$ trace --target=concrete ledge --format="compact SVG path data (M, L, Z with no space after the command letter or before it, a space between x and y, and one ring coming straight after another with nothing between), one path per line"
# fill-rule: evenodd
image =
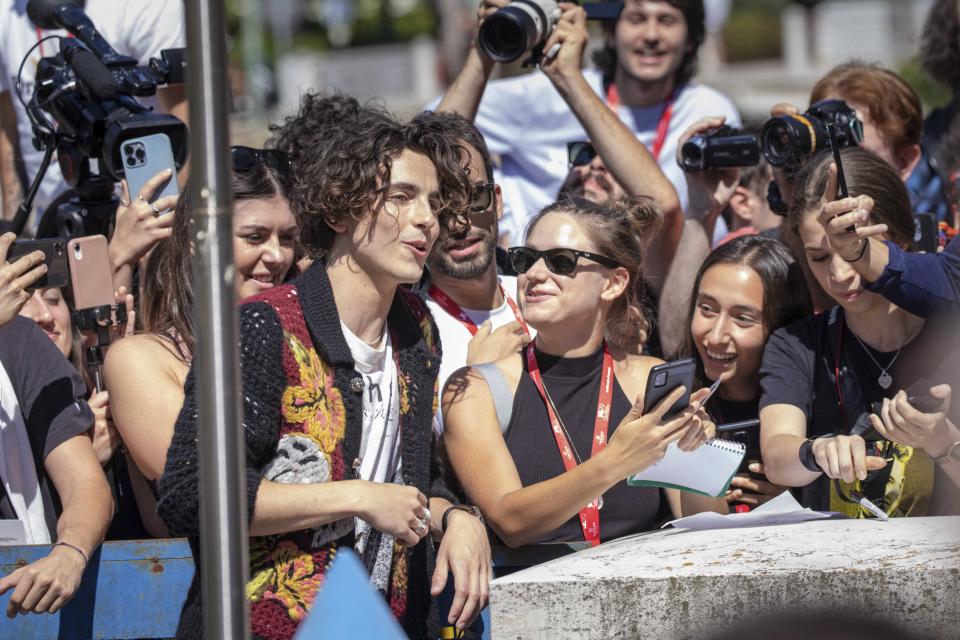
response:
M886 612L916 632L936 638L960 638L960 609L957 605L960 581L960 517L896 519L884 524L874 520L828 520L781 526L693 532L669 530L624 538L493 581L491 595L493 637L499 639L696 638L767 613L785 610L836 608L840 605L869 612Z

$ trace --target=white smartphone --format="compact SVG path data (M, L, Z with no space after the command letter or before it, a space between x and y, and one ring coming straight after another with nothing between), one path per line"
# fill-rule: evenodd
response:
M165 196L179 196L179 186L177 180L177 169L170 140L166 134L160 133L126 140L121 145L121 157L131 199L135 199L141 194L151 202ZM156 194L142 194L145 183L165 169L171 170L171 176Z

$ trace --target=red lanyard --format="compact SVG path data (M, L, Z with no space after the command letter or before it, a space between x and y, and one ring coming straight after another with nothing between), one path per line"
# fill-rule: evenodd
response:
M428 293L444 311L456 319L467 328L471 335L476 335L479 328L476 324L462 309L457 303L444 292L431 283ZM531 335L516 303L506 292L500 284L500 290L506 302L513 312L516 319L521 325L528 336Z
M572 471L578 464L574 457L573 449L554 406L544 386L535 354L534 344L530 343L526 348L526 355L529 374L544 401L549 418L552 431L566 471ZM613 389L613 361L605 341L601 381L590 457L595 456L606 447ZM585 540L593 546L600 544L599 523L599 497L579 511L579 519Z
M674 96L672 92L666 102L657 126L655 136L651 150L651 154L654 160L658 161L659 157L664 145L672 116L672 109ZM615 113L620 105L619 94L615 84L611 82L607 90L607 104Z

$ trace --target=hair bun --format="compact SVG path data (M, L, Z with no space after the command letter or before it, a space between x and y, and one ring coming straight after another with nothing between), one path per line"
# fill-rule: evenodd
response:
M653 198L643 195L626 196L606 204L608 208L626 218L635 234L642 239L644 246L658 235L663 225L663 217L662 208Z

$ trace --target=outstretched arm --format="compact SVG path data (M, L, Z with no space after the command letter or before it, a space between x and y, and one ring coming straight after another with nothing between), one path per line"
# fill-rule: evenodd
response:
M480 51L475 34L474 40L469 50L464 66L441 100L435 111L442 112L454 112L471 121L475 120L483 94L495 64ZM478 11L478 29L483 20L507 4L510 0L483 0Z
M565 10L554 31L543 47L548 52L558 44L560 48L555 56L544 60L541 66L586 131L590 140L612 175L628 194L651 196L662 208L664 219L662 234L656 245L652 262L654 275L660 285L674 256L682 231L683 215L675 188L659 167L658 162L611 108L605 104L585 79L582 72L582 57L588 41L585 10L577 5L564 4Z
M57 541L49 555L17 570L0 580L0 594L14 588L7 609L7 617L13 617L19 612L54 613L63 607L76 593L88 560L103 540L113 514L113 498L88 437L82 434L65 441L48 454L44 464L62 502L63 510L57 525Z

